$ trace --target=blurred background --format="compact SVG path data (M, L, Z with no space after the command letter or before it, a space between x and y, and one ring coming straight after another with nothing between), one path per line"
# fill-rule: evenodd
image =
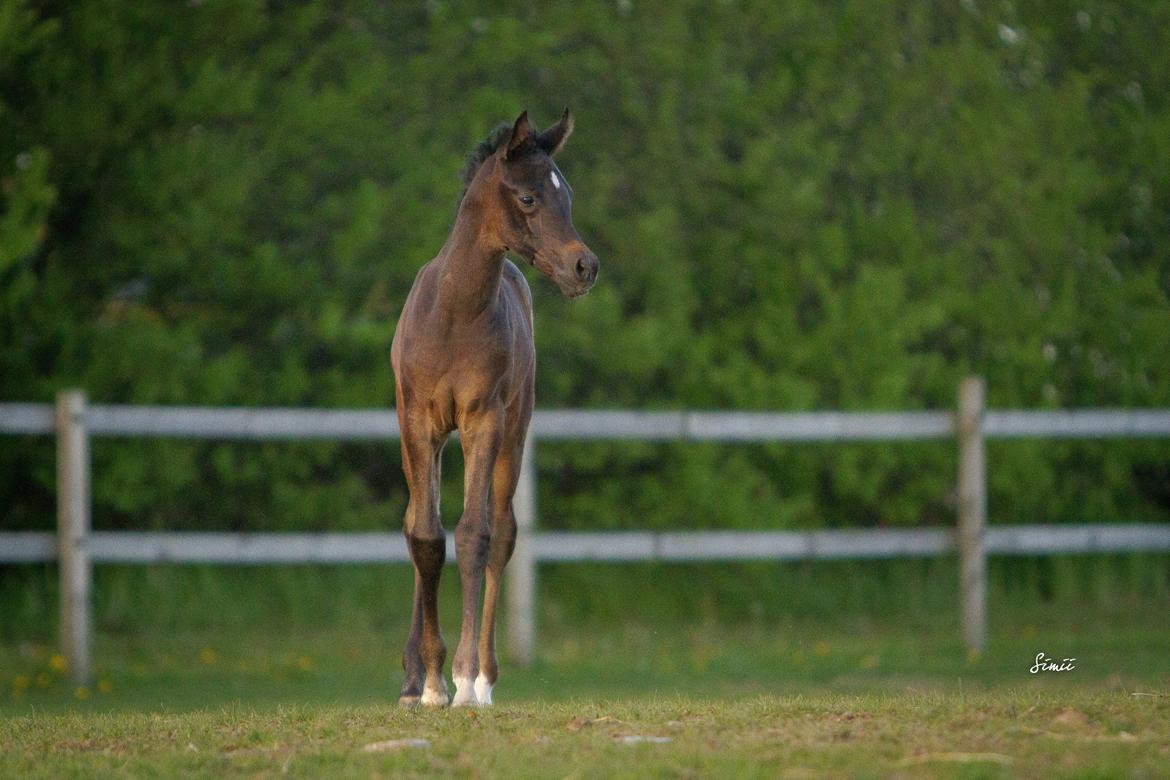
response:
M575 189L575 226L603 261L598 286L573 303L526 267L536 301L538 407L785 410L951 410L961 376L984 375L991 408L1160 407L1170 406L1170 13L1167 3L958 1L616 2L480 3L48 2L0 1L0 400L47 402L63 387L84 387L93 403L382 407L394 404L389 349L396 319L417 269L440 249L454 218L462 161L479 139L526 108L543 125L571 106L578 127L558 162ZM539 523L547 529L914 527L952 525L955 509L953 441L902 444L752 445L548 442L538 449ZM554 638L542 661L581 657L577 626L652 646L660 626L692 632L684 672L719 630L836 625L846 634L914 625L958 640L953 560L826 564L542 566L542 622ZM406 493L394 444L244 443L100 439L93 442L93 520L96 530L383 530L400 528ZM192 630L211 637L348 628L384 638L368 657L394 674L411 579L404 567L106 567L96 573L99 642ZM1030 441L992 442L988 455L990 523L1170 522L1170 441ZM1045 624L1073 630L1129 620L1170 630L1170 556L1149 554L992 561L992 630L1011 636ZM53 442L49 437L0 439L0 530L47 530L55 526ZM0 567L0 636L16 666L41 663L55 631L55 567ZM459 448L448 447L443 507L449 525L462 507Z

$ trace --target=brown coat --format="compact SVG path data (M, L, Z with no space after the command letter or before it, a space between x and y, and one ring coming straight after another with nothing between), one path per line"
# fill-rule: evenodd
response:
M513 125L479 148L464 177L467 184L451 234L438 255L418 272L397 327L391 353L395 377L404 471L411 496L403 524L416 574L412 623L402 662L406 676L399 703L447 705L448 697L443 671L446 649L437 621L437 591L445 553L445 534L439 515L439 477L442 448L453 429L459 432L465 460L464 510L455 532L463 598L461 635L452 670L456 686L455 704L489 704L498 669L494 639L495 612L501 575L515 545L516 527L511 506L534 402L535 355L531 295L524 275L504 256L510 251L525 258L556 283L568 298L586 294L596 279L599 262L571 225L572 191L552 159L572 131L572 119L567 109L559 122L541 134L534 131L525 111ZM485 580L482 626L476 638L476 610Z

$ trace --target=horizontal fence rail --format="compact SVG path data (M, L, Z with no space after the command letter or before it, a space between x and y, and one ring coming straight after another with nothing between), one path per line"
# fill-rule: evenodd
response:
M531 660L535 637L536 565L542 563L655 561L659 562L776 561L901 558L958 554L961 572L961 605L965 643L978 651L985 639L985 560L990 556L1170 551L1170 524L986 525L985 439L1170 437L1170 409L989 410L984 407L982 381L971 377L963 382L956 411L864 412L804 412L541 410L534 413L514 505L521 532L508 574L507 636L514 659ZM959 442L959 507L956 527L810 530L561 532L536 530L534 447L536 441L615 440L746 443L948 440ZM56 435L58 442L58 532L0 532L0 563L61 562L61 643L76 680L83 682L89 671L91 564L230 564L234 565L404 563L410 560L401 533L285 533L95 532L90 529L89 437L155 437L240 441L310 440L373 441L397 439L399 432L394 411L380 409L226 408L87 404L80 391L62 392L56 404L0 403L0 435ZM448 537L448 562L455 562L453 537Z
M534 559L540 563L653 561L658 562L789 561L932 557L956 552L953 528L930 528L800 531L688 531L536 532L529 535ZM319 564L408 563L410 558L402 534L387 532L272 533L95 531L89 535L89 555L94 563L127 564ZM985 540L988 555L1088 554L1114 552L1170 552L1170 524L1029 525L988 527ZM0 563L54 562L58 558L57 536L49 532L0 532ZM456 566L454 537L447 537L447 565Z
M984 436L988 438L1109 438L1170 437L1170 409L1134 410L1096 409L1075 410L1032 411L1014 410L987 410L983 422Z
M915 440L949 438L956 434L955 416L949 412L801 412L767 413L704 411L537 410L530 427L535 437L546 440L677 440L743 442L807 442ZM336 440L393 440L400 436L394 411L368 409L230 408L89 405L84 418L91 435L125 437L164 437L227 440L331 439ZM1170 436L1170 409L1128 410L1106 409L1040 411L987 409L982 420L984 438L1125 438ZM0 434L51 434L56 431L52 404L0 403Z

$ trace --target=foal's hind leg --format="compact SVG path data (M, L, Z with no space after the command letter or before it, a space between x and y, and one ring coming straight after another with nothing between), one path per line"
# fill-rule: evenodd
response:
M419 647L422 633L422 587L421 578L416 566L415 573L411 624L406 644L403 651L402 666L405 675L399 698L399 704L403 706L413 706L420 702L423 690L425 671ZM408 535L408 552L410 547Z
M438 497L442 441L432 436L426 424L412 426L407 415L400 415L403 461L410 496L404 521L404 529L410 554L416 573L411 628L403 655L403 667L406 675L399 700L402 705L424 704L446 706L449 700L443 671L446 649L439 627L437 611L437 598L440 576L445 557L445 536L439 516Z
M474 681L479 664L476 641L476 621L486 560L489 549L489 494L493 470L498 456L503 429L502 409L489 409L466 420L460 429L465 465L464 511L456 530L456 548L463 596L461 633L452 668L456 691L452 704L456 706L476 704L478 700L475 692Z
M512 507L512 499L516 489L523 457L525 426L509 433L509 441L505 442L497 459L493 473L491 538L486 569L484 602L479 641L479 671L475 681L476 697L481 705L490 705L492 689L498 677L498 664L495 641L496 610L503 571L514 550L517 530Z

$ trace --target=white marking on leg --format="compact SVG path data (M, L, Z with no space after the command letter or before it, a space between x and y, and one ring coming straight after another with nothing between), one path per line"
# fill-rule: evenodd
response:
M478 702L482 706L487 706L492 704L492 700L491 696L493 685L489 683L484 675L479 674L474 683L475 692Z
M445 684L441 685L434 685L428 680L424 687L424 689L421 699L422 704L428 706L448 706L449 699Z
M478 702L477 692L475 684L471 677L463 678L455 677L454 682L457 689L452 701L452 706L475 706Z
M556 171L550 171L550 177L553 184L555 188L559 190L561 186L561 183Z

